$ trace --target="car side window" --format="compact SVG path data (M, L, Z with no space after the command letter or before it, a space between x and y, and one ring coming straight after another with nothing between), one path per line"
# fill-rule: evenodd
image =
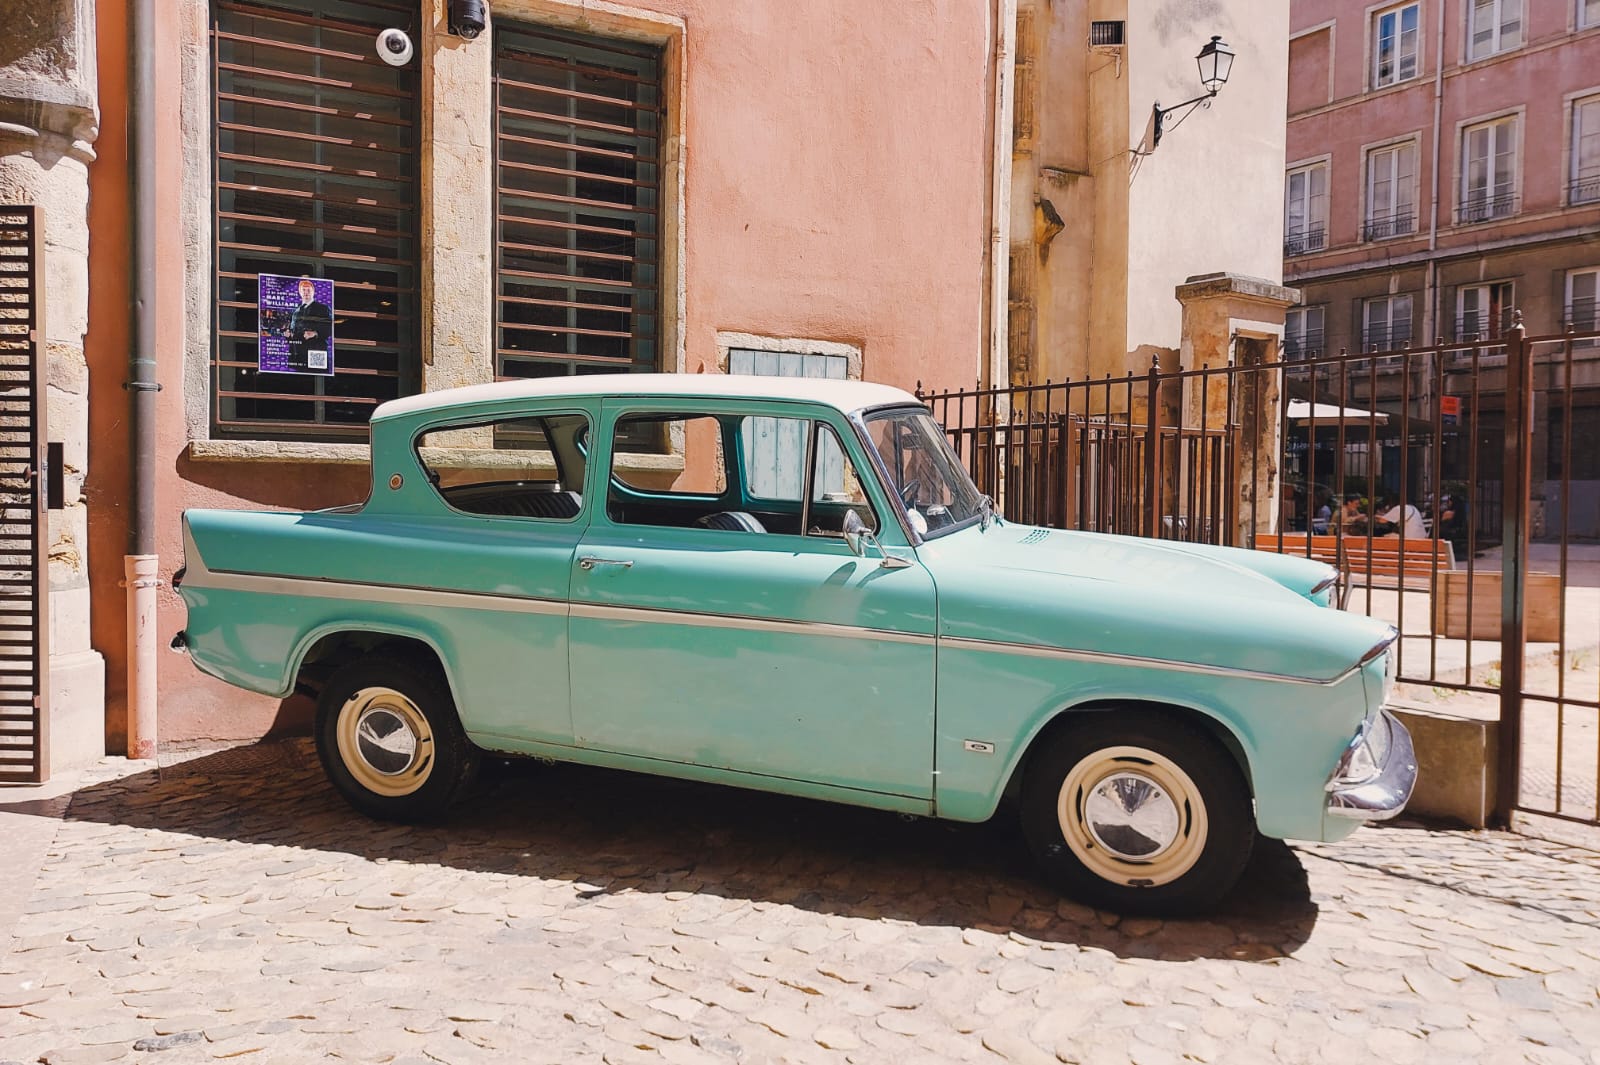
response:
M716 515L737 510L737 500L730 498L723 421L718 415L681 413L639 413L620 416L612 434L619 445L613 448L607 496L607 516L617 524L691 527L704 526ZM681 455L683 463L660 461Z
M844 512L854 510L866 528L876 534L879 528L878 519L866 495L854 465L834 429L830 425L818 422L816 426L816 442L813 464L806 536L843 537Z
M434 490L453 509L471 514L551 521L572 521L580 515L586 462L587 417L576 412L545 415L517 416L426 430L415 439L418 457Z

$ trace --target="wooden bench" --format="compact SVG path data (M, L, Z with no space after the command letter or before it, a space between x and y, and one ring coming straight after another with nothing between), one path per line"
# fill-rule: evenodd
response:
M1454 570L1456 566L1452 544L1448 540L1389 537L1370 538L1356 535L1308 535L1302 531L1257 535L1256 550L1307 557L1333 565L1351 577L1362 576L1372 585L1382 579L1396 586L1416 590L1429 590L1434 584L1434 573Z

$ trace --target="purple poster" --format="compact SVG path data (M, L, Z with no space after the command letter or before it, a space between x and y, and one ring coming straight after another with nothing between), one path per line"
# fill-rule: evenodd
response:
M300 276L259 274L258 304L259 324L258 364L261 372L321 375L334 375L334 346L333 327L334 281Z

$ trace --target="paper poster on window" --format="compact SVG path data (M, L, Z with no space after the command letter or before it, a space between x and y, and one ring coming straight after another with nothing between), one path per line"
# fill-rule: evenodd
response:
M334 374L334 344L333 327L334 281L298 276L259 274L258 304L259 324L258 365L261 372L321 375L330 376Z

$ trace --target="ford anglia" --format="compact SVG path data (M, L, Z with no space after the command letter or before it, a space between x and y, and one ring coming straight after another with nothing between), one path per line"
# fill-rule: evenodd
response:
M626 375L503 383L419 395L381 405L371 420L371 494L363 504L300 514L194 510L184 514L186 630L174 640L206 674L268 696L317 691L316 746L332 784L357 810L385 820L433 817L465 793L486 752L573 761L971 822L1014 807L1043 875L1063 892L1120 912L1186 913L1214 905L1240 877L1256 835L1332 841L1404 807L1416 775L1408 733L1384 708L1394 680L1392 627L1331 608L1335 571L1310 560L1229 548L1049 529L1005 521L970 480L929 410L900 389L861 382L706 375Z

